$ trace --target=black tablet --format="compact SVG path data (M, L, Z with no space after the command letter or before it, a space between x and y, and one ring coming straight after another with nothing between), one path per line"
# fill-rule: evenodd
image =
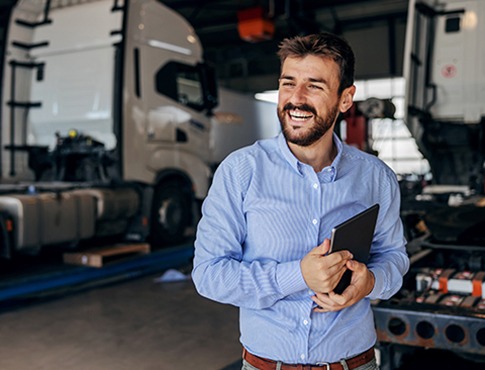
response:
M357 214L349 219L334 227L332 231L330 253L341 250L349 250L353 255L355 260L362 263L367 263L373 238L377 218L379 209L379 203L374 205ZM350 283L352 271L347 270L334 290L334 293L341 294Z

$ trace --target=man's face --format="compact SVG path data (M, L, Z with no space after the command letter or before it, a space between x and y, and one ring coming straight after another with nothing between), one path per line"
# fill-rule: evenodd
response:
M350 106L342 107L342 96L349 93L346 88L340 97L338 93L339 83L339 66L331 59L309 55L303 58L288 58L284 61L279 82L278 115L283 133L288 142L301 146L309 146L316 142L332 128L340 111L346 111Z

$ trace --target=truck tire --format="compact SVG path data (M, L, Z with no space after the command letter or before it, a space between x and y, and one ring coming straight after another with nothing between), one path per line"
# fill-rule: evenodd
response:
M183 241L185 236L185 230L189 225L191 218L191 193L184 184L177 181L170 181L159 185L155 191L153 202L151 229L151 241L154 246L167 246L179 243Z

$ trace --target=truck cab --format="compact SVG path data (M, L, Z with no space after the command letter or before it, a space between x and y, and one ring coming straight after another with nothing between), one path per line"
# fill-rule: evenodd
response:
M408 21L406 36L404 68L404 76L406 80L406 123L415 139L420 150L429 161L435 184L458 185L468 186L473 190L483 194L483 170L485 147L484 135L485 111L485 48L483 43L485 4L480 1L447 0L440 2L428 0L424 1L411 0L409 4Z
M136 184L141 209L145 209L150 227L150 237L154 243L173 243L181 240L193 220L194 201L202 201L207 192L212 174L212 146L210 138L212 109L218 104L214 71L203 60L200 41L189 23L177 13L156 0L98 0L87 2L70 1L59 3L27 0L19 2L12 8L5 46L3 79L1 127L1 183L18 184L24 182L42 183L44 187L61 182L69 182L77 186L96 186L109 187Z

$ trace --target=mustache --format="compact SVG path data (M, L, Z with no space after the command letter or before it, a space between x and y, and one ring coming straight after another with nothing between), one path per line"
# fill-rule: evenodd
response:
M297 106L291 103L288 103L284 105L283 109L284 111L289 110L296 110L296 109L309 112L315 115L317 115L316 109L314 107L307 104L302 104Z

